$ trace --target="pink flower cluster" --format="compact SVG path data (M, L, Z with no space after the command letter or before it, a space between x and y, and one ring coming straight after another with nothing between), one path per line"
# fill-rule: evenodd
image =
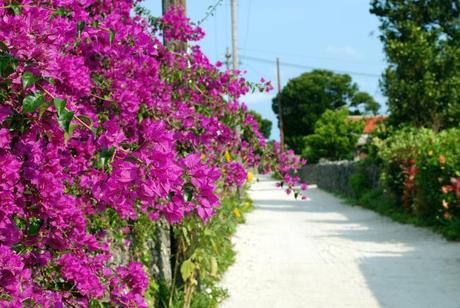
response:
M246 169L270 158L263 158L264 142L254 122L238 99L250 90L247 81L230 71L223 72L209 61L197 45L186 51L178 51L162 43L156 29L141 17L132 15L134 1L128 0L34 0L8 1L0 0L0 292L0 306L41 306L45 307L88 306L92 300L107 301L126 307L145 307L143 296L149 282L140 263L114 264L110 251L110 243L104 234L89 232L88 219L93 215L102 215L106 209L114 209L122 219L133 221L143 214L156 221L162 215L171 223L179 223L185 215L196 214L206 222L219 204L218 186L242 186L246 178ZM160 20L166 39L185 43L203 37L202 30L191 26L181 10L173 9ZM282 174L290 173L289 163L299 163L278 150L272 155L279 158ZM239 162L227 163L223 155L228 152Z
M279 142L274 142L270 153L266 156L270 156L268 169L271 171L273 170L276 175L281 178L281 182L277 183L277 186L284 188L287 194L294 192L295 198L299 197L303 200L307 199L307 196L301 192L307 190L307 185L302 183L299 176L294 174L300 169L300 167L306 164L306 161L296 156L293 150L281 151L281 146Z

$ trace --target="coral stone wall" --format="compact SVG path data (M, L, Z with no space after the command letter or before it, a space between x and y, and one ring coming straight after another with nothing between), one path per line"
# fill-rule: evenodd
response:
M359 170L365 174L368 181L367 186L370 187L378 187L380 174L378 167L371 165L363 165L356 161L336 161L332 162L326 161L321 161L317 164L307 165L300 169L299 172L302 182L305 182L309 184L316 184L320 188L330 191L346 195L347 196L353 196L353 190L349 178Z

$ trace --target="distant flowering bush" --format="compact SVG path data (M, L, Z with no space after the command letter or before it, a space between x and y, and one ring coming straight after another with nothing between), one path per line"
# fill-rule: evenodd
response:
M449 129L436 133L427 129L405 129L395 133L384 141L380 148L379 155L382 161L383 173L386 185L398 196L402 196L403 205L410 212L429 221L434 221L443 225L453 225L450 237L458 237L460 233L457 222L460 218L460 197L457 179L460 177L460 149L458 145L460 138L460 129Z
M88 226L92 216L104 220L108 209L114 210L122 221L131 222L144 215L155 221L162 215L171 223L179 223L186 215L197 214L204 222L209 219L220 202L217 188L243 185L247 178L247 169L257 167L264 171L278 170L290 190L299 181L288 174L301 163L290 153L282 153L276 144L272 153L268 150L255 122L238 99L254 87L234 72L223 72L209 61L196 44L183 52L161 43L157 28L132 13L134 1L80 0L34 0L12 1L0 0L0 306L41 306L45 307L88 306L95 300L130 307L145 307L144 293L149 281L139 263L116 264L111 255L109 238L105 232L95 232ZM201 39L203 30L191 26L181 10L173 9L157 22L167 41L184 43ZM231 162L227 161L226 154L234 158Z

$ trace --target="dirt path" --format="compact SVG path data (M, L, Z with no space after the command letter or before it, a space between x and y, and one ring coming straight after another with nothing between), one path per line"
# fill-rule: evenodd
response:
M230 291L230 298L223 303L223 308L309 307L370 307L437 308L460 307L460 244L448 242L426 230L396 223L365 209L343 205L339 199L319 189L311 189L308 194L312 201L297 201L276 188L272 180L266 179L254 184L250 193L255 203L256 210L248 215L246 224L240 226L234 240L238 254L236 264L229 269L221 285Z

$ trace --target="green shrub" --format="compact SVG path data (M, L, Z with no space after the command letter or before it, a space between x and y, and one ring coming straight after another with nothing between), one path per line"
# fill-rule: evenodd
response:
M235 254L231 240L231 236L236 230L237 225L245 221L244 214L252 210L252 201L246 196L241 198L238 193L227 193L215 215L206 224L196 217L189 217L173 228L173 236L175 245L174 268L173 277L174 283L165 293L159 296L158 307L218 307L221 302L227 295L226 290L217 286L225 271L235 261Z
M361 193L361 197L357 199L358 204L362 206L375 211L383 215L391 217L392 219L402 223L406 223L408 215L404 213L401 208L398 208L396 198L391 194L386 193L383 188L370 188L365 190Z
M354 197L359 198L362 194L368 187L369 180L366 175L362 172L358 171L358 172L351 175L349 181L350 186L352 190Z
M371 146L375 154L361 162L349 179L349 185L353 193L352 203L368 208L399 222L428 227L441 234L449 240L460 240L460 128L447 130L437 133L427 129L404 128L398 131L391 132L383 138L376 138ZM372 187L371 173L367 172L369 165L378 165L381 173L381 187Z
M460 218L460 211L456 205L457 201L453 194L446 194L442 189L451 183L451 178L460 178L460 129L451 129L436 133L427 129L405 129L395 133L383 142L379 152L382 163L384 183L395 195L400 196L403 204L410 213L427 221L437 222L439 224L445 224L455 218ZM459 224L451 224L453 229Z
M314 134L305 137L305 147L301 155L311 163L315 163L321 158L332 160L351 159L359 138L363 130L363 121L353 121L348 118L350 111L346 108L335 110L328 110L324 112L315 124Z

